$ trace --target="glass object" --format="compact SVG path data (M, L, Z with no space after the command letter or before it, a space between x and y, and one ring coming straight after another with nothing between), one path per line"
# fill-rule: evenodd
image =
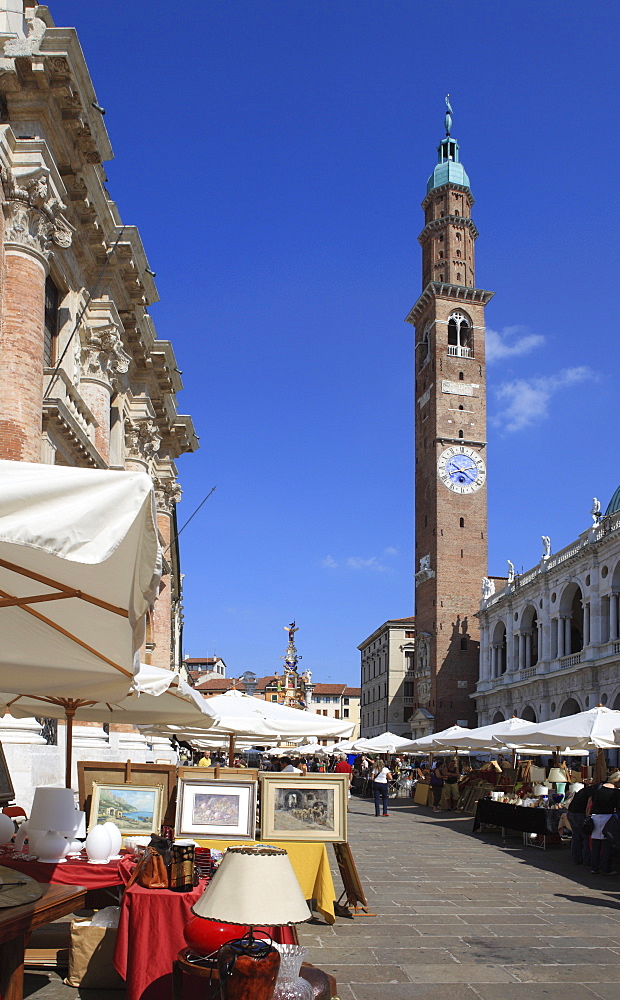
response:
M272 1000L314 1000L314 990L309 982L300 977L299 973L303 959L307 954L307 949L298 945L274 943L274 947L279 951L281 957L280 968Z

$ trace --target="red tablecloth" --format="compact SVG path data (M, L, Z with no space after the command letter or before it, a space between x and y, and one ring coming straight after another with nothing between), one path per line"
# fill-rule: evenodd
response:
M172 966L179 952L186 947L183 929L191 917L190 908L204 890L207 881L203 881L192 892L182 893L169 890L145 889L135 884L126 890L123 897L113 961L116 969L126 981L126 1000L169 1000L172 995ZM285 943L293 943L293 935L289 927L273 928L273 939ZM120 865L124 880L131 867L125 860Z
M122 885L123 881L119 872L119 862L113 861L103 864L90 864L85 858L69 859L63 864L46 864L34 861L17 860L11 852L0 853L0 864L22 872L43 883L84 886L90 890L107 888Z

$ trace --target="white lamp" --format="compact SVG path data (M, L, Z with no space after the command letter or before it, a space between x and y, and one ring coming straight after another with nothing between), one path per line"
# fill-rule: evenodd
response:
M539 796L547 796L549 791L546 785L540 784L536 784L533 789L534 795Z
M552 767L549 772L548 781L555 784L560 783L565 784L567 781L567 777L565 771L558 767Z
M61 831L76 828L75 820L74 793L70 788L38 787L35 792L30 818L30 829L46 831L44 836L37 839L37 852L42 863L64 863L69 847L69 841L62 835Z

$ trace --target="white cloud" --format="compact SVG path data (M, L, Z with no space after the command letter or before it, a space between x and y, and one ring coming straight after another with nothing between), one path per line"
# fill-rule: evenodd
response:
M392 546L388 546L390 547L386 547L383 551L384 555L389 556L396 556L398 553L398 549Z
M322 561L321 565L325 568L329 568L334 569L338 567L337 561L333 559L332 555L327 555Z
M501 331L487 329L485 338L486 348L486 360L490 363L512 357L523 355L542 345L546 339L541 335L529 333L527 327L522 325L505 326Z
M367 569L380 572L386 571L387 567L379 562L376 556L365 558L356 556L347 558L346 563L347 567L354 570L365 570Z
M595 378L593 371L585 365L564 369L550 376L543 376L526 379L517 379L503 383L495 392L496 399L500 401L500 409L491 422L507 431L512 432L521 430L548 417L550 399L558 392L575 384Z

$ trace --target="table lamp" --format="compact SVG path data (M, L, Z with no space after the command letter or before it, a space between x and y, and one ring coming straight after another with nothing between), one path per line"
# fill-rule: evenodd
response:
M254 937L253 928L258 925L281 926L308 920L311 915L285 850L262 845L228 848L220 865L204 893L192 907L193 914L206 920L249 927L249 932L239 939L228 942L217 952L222 1000L272 1000L280 963L279 952L265 941Z
M55 787L38 787L35 791L29 822L29 831L45 831L44 836L37 838L37 853L41 862L57 864L64 863L66 854L69 849L69 842L61 831L76 829L76 812L74 804L74 794L71 789Z

